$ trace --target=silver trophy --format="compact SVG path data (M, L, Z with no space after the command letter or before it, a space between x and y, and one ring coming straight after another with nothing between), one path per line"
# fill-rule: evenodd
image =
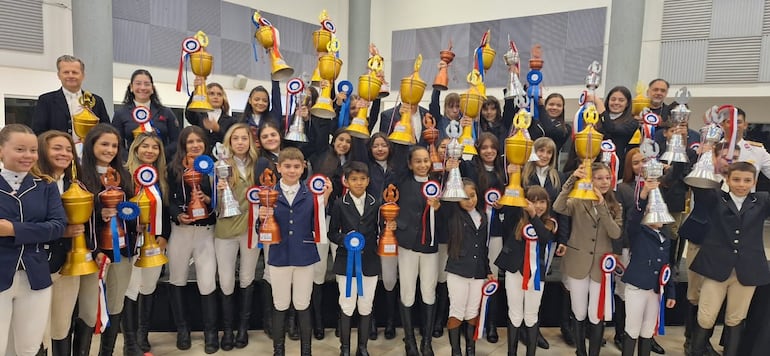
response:
M722 179L716 174L713 162L713 154L711 150L702 152L698 160L689 174L684 178L684 182L688 185L694 187L708 189L719 188ZM701 136L701 147L714 145L722 139L723 135L723 131L719 124L721 123L721 118L716 114L716 110L711 110L712 114L707 114L706 119L709 123L700 130Z
M592 93L600 86L601 82L601 78L600 74L602 69L602 65L597 61L593 61L588 68L589 75L588 73L585 80L586 86Z
M305 126L302 118L297 114L297 110L309 100L308 92L310 87L309 77L306 72L301 75L301 79L305 84L305 89L301 91L301 93L295 97L295 111L292 122L288 129L285 139L289 141L300 142L304 143L309 141L305 131Z
M667 141L667 151L659 158L663 161L666 161L670 163L675 162L687 163L689 160L686 153L686 143L681 135L672 135ZM688 123L689 117L691 112L686 105L691 95L686 86L678 90L676 94L678 105L676 108L671 111L669 121L676 126Z
M650 191L647 198L648 202L647 207L647 211L642 220L642 224L664 224L673 223L675 220L669 212L660 190L657 188ZM663 176L664 165L656 159L659 152L659 148L657 143L650 139L645 139L640 146L640 151L647 159L642 168L643 175L645 179L652 179L657 180Z
M238 201L234 196L229 184L229 179L233 174L233 167L226 162L230 157L228 149L221 143L217 143L213 151L214 156L217 157L218 161L215 165L215 172L219 180L225 181L226 187L221 191L220 200L217 206L217 213L218 217L225 218L236 216L241 214Z
M449 201L459 201L469 198L465 192L459 167L455 167L449 171L448 177L440 200ZM462 157L464 145L458 142L458 137L460 137L460 125L458 121L453 121L447 126L446 130L447 136L451 139L446 149L446 156L449 158L459 159Z
M526 98L526 92L519 78L520 62L519 54L516 46L514 42L510 40L510 36L508 37L510 48L504 55L503 58L506 65L515 67L515 71L509 71L510 76L509 81L504 99L509 99ZM521 107L523 106L517 102L517 106Z

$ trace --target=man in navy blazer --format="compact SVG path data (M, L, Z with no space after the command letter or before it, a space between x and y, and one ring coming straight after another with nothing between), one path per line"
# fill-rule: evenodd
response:
M62 55L56 61L57 75L63 85L60 89L43 94L39 98L32 117L31 127L37 135L49 130L59 130L71 134L76 141L80 140L74 135L72 123L72 114L79 112L81 107L78 100L83 94L82 85L84 78L84 64L79 58L69 55ZM96 102L92 110L102 123L110 123L110 118L102 98L94 93Z

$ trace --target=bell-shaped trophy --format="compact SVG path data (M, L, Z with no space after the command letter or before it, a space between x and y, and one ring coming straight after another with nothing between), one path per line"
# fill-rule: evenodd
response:
M157 212L162 206L161 195L156 185L158 178L157 170L151 165L142 165L135 171L135 180L140 187L139 193L129 200L135 203L139 206L138 223L146 227L144 231L140 231L137 240L137 245L140 249L140 254L134 265L141 268L147 268L160 266L168 262L168 258L162 253L160 246L156 240L156 232L160 232L162 228L159 224L158 214L162 217L162 212Z
M337 115L332 104L331 94L332 88L332 82L336 80L340 73L343 62L336 55L340 48L340 44L336 37L332 37L332 39L327 46L327 54L320 56L318 64L319 74L322 79L328 81L329 85L323 87L315 105L310 109L310 113L314 116L326 119L334 119Z
M266 19L260 16L259 12L255 12L253 16L252 20L257 29L255 33L255 38L269 54L271 61L271 79L277 81L290 78L294 74L294 69L287 64L280 54L279 45L279 31Z
M440 199L444 201L460 201L468 198L463 185L461 173L459 167L456 167L449 170L448 176L444 186L443 192ZM446 135L450 138L450 142L447 144L446 153L447 158L451 158L459 160L462 156L463 152L463 145L457 140L460 135L459 122L455 121L451 121L446 129Z
M452 43L450 39L448 49L440 51L440 60L447 65L439 68L438 72L434 80L433 87L434 89L442 91L448 90L448 67L455 57L455 53L452 50Z
M100 176L101 182L105 189L98 196L103 208L113 209L117 208L118 204L124 200L125 196L124 192L120 188L121 177L114 168L109 167L105 173ZM100 236L99 247L106 250L113 250L117 248L122 248L126 247L125 234L122 224L117 224L119 246L114 246L113 241L113 231L110 223L103 225L99 235ZM113 217L115 220L117 217Z
M598 115L594 105L589 105L583 112L583 119L585 126L583 130L575 134L575 140L574 147L578 157L583 161L583 165L586 175L585 177L577 181L572 191L570 192L569 197L585 200L599 200L593 189L591 164L598 155L601 154L601 143L603 140L603 135L596 130L594 126L598 121Z
M260 199L260 204L265 207L271 208L275 208L279 194L281 194L275 189L276 181L276 176L270 168L264 170L260 178L261 189L258 194ZM259 230L259 241L263 244L276 244L281 242L281 235L280 228L274 216L275 215L269 215L260 223Z
M667 224L676 221L669 212L665 201L659 188L655 188L648 193L648 198L647 211L642 220L642 224ZM640 146L640 151L647 160L643 165L642 172L645 179L657 180L663 176L663 171L664 165L656 159L659 152L659 148L657 143L651 139L645 138Z
M201 220L209 216L208 214L206 206L204 202L198 198L198 192L201 192L200 185L203 174L193 168L194 157L191 155L186 155L184 163L185 171L182 178L185 184L190 187L189 202L186 208L186 212L189 218L193 221Z
M638 116L642 112L644 108L651 106L651 100L646 96L643 83L641 81L636 84L636 96L632 100L632 116Z
M391 222L395 221L399 214L400 208L396 203L399 199L399 191L393 184L389 184L387 188L384 191L382 196L384 202L380 209L381 216L385 221L386 226ZM381 234L378 243L378 255L384 257L393 256L397 256L398 252L398 243L395 234L392 230L385 228Z
M519 78L520 72L520 60L519 53L514 41L510 40L510 35L509 40L510 49L504 54L503 58L505 63L509 68L509 81L504 99L513 99L526 97L526 92Z
M716 188L720 187L722 179L715 171L715 167L713 161L713 153L710 149L701 153L698 160L694 165L692 171L682 180L688 185L694 187L708 189ZM723 130L715 120L716 118L706 118L711 122L701 129L701 148L708 146L711 147L722 139L723 135Z
M428 145L429 154L432 164L431 171L435 172L444 173L444 168L443 159L439 155L435 144L439 137L440 133L436 126L435 120L430 113L426 113L423 119L423 123L424 129L422 133L422 138Z
M327 47L336 31L336 27L329 17L327 12L324 8L318 17L321 27L312 33L313 44L316 49L319 58L327 52ZM318 65L317 65L312 75L311 84L315 86L319 85L322 79L320 75Z
M379 97L380 90L383 83L378 77L378 73L382 67L382 61L380 56L373 56L369 58L367 65L369 69L369 73L364 75L359 76L358 85L358 94L363 100L372 101ZM365 139L369 138L370 134L368 126L368 108L365 106L359 109L355 118L352 119L350 125L345 129L349 134L354 137Z
M92 110L96 103L96 100L92 93L88 91L84 91L78 100L80 105L83 109L82 111L72 116L73 130L75 134L82 141L91 129L98 124L99 118L94 114Z
M68 224L73 225L86 224L90 220L94 206L94 201L93 194L81 187L80 183L77 179L77 174L74 162L72 164L72 183L68 189L61 195L62 201L67 217ZM72 238L72 248L67 254L66 260L60 272L64 276L78 276L96 273L99 269L98 265L93 259L90 251L87 247L85 233L80 233Z
M241 214L238 201L234 196L228 180L233 176L233 168L228 162L230 156L230 152L223 144L218 142L213 151L214 155L218 160L214 168L218 179L225 182L225 188L221 191L217 214L218 217L226 218L236 216Z
M288 100L294 100L295 106L295 111L292 120L285 137L286 141L301 142L303 143L308 142L308 137L305 131L305 124L302 117L299 116L298 109L306 104L309 96L306 88L310 86L307 80L307 76L304 72L301 78L294 78L288 81L287 82L287 93L292 97Z
M509 164L519 166L519 169L514 170L509 177L509 182L502 197L498 201L501 205L508 206L526 207L527 203L524 190L521 184L521 169L528 160L532 152L533 142L529 136L527 130L531 124L532 118L531 114L524 108L520 108L515 117L513 123L516 131L505 140L505 155L506 159Z
M209 42L207 35L202 31L198 31L193 38L187 38L183 43L183 51L190 46L194 49L195 44L188 43L193 39L198 42L197 50L189 53L190 66L193 73L197 76L203 79L200 85L195 86L193 94L193 98L187 108L188 110L196 112L209 112L214 110L209 102L206 88L205 79L211 74L213 66L213 56L205 50Z
M667 148L660 158L661 161L666 161L670 163L675 162L687 163L689 160L686 151L686 144L682 135L672 135L667 141ZM691 95L686 86L678 90L676 94L678 105L675 109L671 110L669 118L669 123L675 126L684 125L685 127L688 122L691 111L687 107L686 105Z
M483 67L485 71L490 69L494 61L496 55L496 51L490 46L490 37L491 30L487 30L483 36L481 42L480 48L482 53L481 55Z
M419 75L419 71L422 63L422 57L420 53L416 59L414 65L414 70L412 75L403 78L400 83L400 97L402 102L411 106L417 106L422 99L426 86L426 82L421 79ZM412 145L416 143L416 139L411 121L411 111L406 110L405 106L401 105L400 119L395 125L392 132L389 136L389 140L395 144L408 145Z
M484 93L480 91L483 84L480 72L474 69L467 75L467 82L471 85L468 91L459 95L460 99L460 109L464 115L473 119L472 124L462 128L462 133L459 140L463 147L463 155L467 155L463 158L469 159L478 154L473 137L473 126L475 125L476 119L479 115L485 98Z

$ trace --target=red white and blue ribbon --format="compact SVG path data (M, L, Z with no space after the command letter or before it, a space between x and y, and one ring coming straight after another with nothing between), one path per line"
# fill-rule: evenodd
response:
M529 98L529 111L532 115L533 120L537 120L539 117L539 110L538 108L540 95L540 84L542 81L542 73L540 70L532 69L527 74L528 87L527 90L527 95Z
M336 33L336 27L334 23L330 20L328 19L324 19L326 20L321 21L321 25L323 29L332 33Z
M249 249L253 249L255 246L254 242L257 242L256 247L259 248L263 248L262 244L256 236L257 232L256 230L257 226L256 221L260 204L259 192L261 191L261 188L257 186L253 186L246 191L246 197L250 204L248 222L248 234L247 243Z
M270 25L269 21L259 16L259 14L255 12L255 13L252 17L252 22L255 26L257 30L262 26L262 22L266 22L268 26L269 25ZM254 58L257 63L258 61L258 55L256 43L256 32L254 37L253 35L252 38L252 46Z
M502 194L501 191L495 188L490 188L484 193L485 205L485 209L488 221L487 230L487 238L486 245L489 246L491 226L496 214L496 210L493 205L499 200Z
M522 290L529 290L531 283L534 287L534 290L538 291L541 290L540 265L538 236L533 224L527 224L522 229L522 236L525 241L524 262L522 272Z
M546 245L545 250L546 259L545 264L546 268L545 273L547 273L550 271L551 265L554 259L557 244L556 241L551 241ZM557 220L553 218L549 218L553 224L552 234L556 235L558 231L558 224Z
M719 116L727 116L722 122L723 127L726 129L724 137L729 140L728 158L731 163L734 156L734 148L740 138L737 137L738 127L737 129L738 121L737 123L738 115L737 108L731 105L724 105L719 107L717 111ZM729 121L729 124L725 121Z
M474 335L474 340L477 340L483 336L486 323L487 311L488 310L489 298L491 296L496 292L499 287L499 282L496 280L492 280L485 283L482 288L482 296L479 317L476 327Z
M617 190L618 178L618 174L620 169L620 165L618 156L616 152L616 146L610 138L606 140L602 141L601 145L602 157L602 162L606 163L610 167L611 171L611 184L613 188L613 192Z
M643 115L643 120L644 124L642 125L643 137L654 139L655 129L661 122L661 117L653 112L649 112Z
M308 181L308 188L315 195L314 204L314 232L315 242L318 243L324 244L328 243L325 207L325 199L323 193L327 178L321 174L314 174Z
M139 166L134 174L134 178L145 192L145 193L150 201L150 216L152 220L147 228L148 232L154 235L159 235L162 231L163 216L162 211L162 196L157 184L158 182L158 174L157 170L154 166L147 164Z
M285 133L288 133L289 128L291 124L289 121L289 116L297 109L293 107L296 101L295 97L305 89L305 85L301 78L293 78L288 81L286 85L287 89L286 104L285 106L286 110L284 121Z
M351 96L353 92L353 85L349 80L344 80L339 82L337 88L338 92L346 94L346 97L342 104L338 118L338 128L342 128L348 126L350 122L350 114Z
M216 187L217 183L217 180L214 174L214 161L210 156L206 155L200 155L194 159L193 166L195 170L202 174L209 175L211 184L211 206L212 210L216 209L217 203L217 191Z
M613 275L614 271L617 266L617 260L613 254L608 253L603 256L601 263L601 268L603 272L598 303L597 316L599 320L609 321L612 320L612 316L614 311L613 282Z
M483 61L483 50L487 43L488 43L489 31L486 31L482 37L480 44L475 51L474 55L475 57L474 65L474 69L478 70L480 74L483 83L485 76Z
M662 268L659 274L659 288L660 308L655 330L657 335L665 335L665 319L666 299L664 294L664 290L666 285L670 281L672 273L670 266L667 264L662 267Z
M151 114L149 108L142 106L136 106L132 111L132 116L133 120L137 123L143 132L155 133L155 130L152 125L151 120Z
M582 131L585 127L585 122L583 118L583 115L588 105L593 105L589 103L588 104L584 104L580 106L573 119L573 123L572 138L574 140L576 134Z
M345 236L344 241L344 246L347 251L346 277L345 298L351 298L352 280L352 275L355 269L357 293L358 297L363 297L363 288L362 255L362 251L365 245L365 241L364 237L360 232L352 231Z
M107 266L108 257L104 254L100 262L99 260L98 286L97 310L94 332L96 334L102 334L110 324L109 312L107 308L106 287L104 280Z
M433 180L429 180L422 185L422 194L426 201L426 202L422 217L422 230L421 241L422 245L426 245L426 229L429 228L431 238L430 242L430 246L435 246L435 210L426 200L439 197L441 189L439 183Z
M181 54L179 63L178 74L176 85L176 91L181 93L181 89L183 82L183 71L186 75L186 71L184 69L185 65L189 60L190 54L198 52L202 49L201 43L197 39L193 37L189 37L184 39L182 43ZM184 81L186 90L187 88L187 81L185 75ZM190 94L188 91L188 97Z

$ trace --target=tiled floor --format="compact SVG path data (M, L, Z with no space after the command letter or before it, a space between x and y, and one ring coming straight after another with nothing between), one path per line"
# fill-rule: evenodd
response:
M175 333L150 333L150 340L153 346L153 354L157 356L166 355L204 355L202 333L193 333L193 345L191 349L186 351L177 350L175 346ZM233 356L248 355L272 355L272 343L262 331L252 331L250 335L250 344L245 348L226 352L221 350L215 355L229 355ZM395 340L384 340L381 332L378 340L369 342L368 350L372 356L399 356L404 354L401 329ZM684 327L667 327L665 336L659 336L655 338L666 350L666 355L680 356L685 354L682 350ZM551 345L549 350L538 350L538 355L574 355L574 348L568 346L562 341L558 328L545 328L541 330ZM314 356L333 356L339 354L339 341L334 336L332 329L327 329L326 338L320 341L314 339L312 344ZM500 328L500 340L495 345L482 340L477 343L477 355L481 356L490 355L506 355L507 350L505 334L505 329ZM435 354L441 356L450 354L450 347L445 333L443 337L433 341ZM299 355L299 341L292 341L287 338L287 349L286 355ZM601 355L621 355L620 351L609 343L601 351ZM94 337L91 355L98 355L98 337ZM122 355L122 338L118 337L115 355ZM717 327L711 344L717 345L721 327ZM609 342L613 335L613 331L607 328L605 336ZM525 351L524 347L520 345L518 354L523 355ZM354 330L351 339L355 345L356 335ZM351 352L355 353L355 346ZM721 351L721 346L716 348Z

